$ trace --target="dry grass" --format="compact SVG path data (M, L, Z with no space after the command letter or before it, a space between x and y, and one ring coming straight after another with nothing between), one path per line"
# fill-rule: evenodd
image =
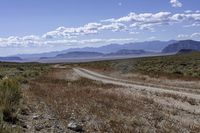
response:
M19 124L18 116L20 111L22 98L22 92L21 85L23 84L27 84L29 80L35 78L48 70L48 65L44 65L35 63L6 63L0 62L0 132L3 133L21 132L20 128L18 124Z
M155 133L176 132L191 131L195 132L200 131L199 127L190 127L182 125L179 121L172 120L168 115L177 115L172 112L166 112L166 110L163 110L161 105L155 103L152 99L130 95L125 94L117 90L122 89L118 86L114 86L110 84L102 84L101 82L93 81L83 78L78 78L77 80L61 79L57 78L58 73L62 73L63 69L53 69L46 75L35 80L30 83L30 89L34 96L41 98L54 110L59 119L63 121L66 126L69 121L74 120L80 123L82 123L86 132L128 132ZM72 73L69 72L67 76L69 77L73 77ZM66 69L65 71L71 71L70 69Z
M17 112L19 109L20 100L22 96L21 95L21 90L19 84L16 80L10 79L5 79L0 82L0 131L3 132L12 132L13 130L10 126L5 123L5 122L13 124L16 124L17 122ZM16 131L17 133L17 130Z

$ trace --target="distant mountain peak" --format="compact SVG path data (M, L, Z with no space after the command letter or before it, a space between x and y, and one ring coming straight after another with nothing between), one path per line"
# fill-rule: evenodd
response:
M163 53L175 53L183 49L187 49L192 50L200 51L200 43L199 41L189 40L182 40L180 41L179 41L175 43L173 43L169 45L162 50Z

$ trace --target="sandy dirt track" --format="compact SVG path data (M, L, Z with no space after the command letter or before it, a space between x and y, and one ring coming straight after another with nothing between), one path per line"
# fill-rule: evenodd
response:
M130 83L128 83L128 81L115 78L114 78L97 73L86 69L80 68L74 68L74 71L82 77L88 78L94 80L100 81L104 83L109 83L122 86L129 87L141 90L156 92L163 93L167 93L174 94L182 96L187 96L185 97L193 98L199 100L200 100L200 95L187 92L181 91L171 90L170 88L168 89L159 88L147 86L134 84Z

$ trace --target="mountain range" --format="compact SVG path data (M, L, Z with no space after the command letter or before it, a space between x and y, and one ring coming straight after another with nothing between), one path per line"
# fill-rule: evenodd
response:
M18 57L14 56L16 57L13 56L11 57L0 57L0 61L13 61L11 62L15 61L18 62L24 60L19 57Z
M165 54L178 53L179 51L183 51L182 53L183 53L190 51L200 51L200 41L186 40L178 41L172 40L170 41L158 41L140 42L136 43L116 44L112 44L104 46L98 47L92 47L78 48L68 49L61 51L57 51L45 53L37 54L23 54L10 57L0 57L0 61L32 61L49 60L53 59L54 60L63 59L61 60L68 59L95 59L99 58L128 57L141 56L160 55Z
M23 59L28 60L38 60L38 59L46 57L46 58L53 57L54 57L60 54L65 54L69 52L79 51L80 52L96 52L106 54L116 52L123 49L136 50L141 50L157 52L161 52L163 48L164 48L170 44L177 42L178 41L172 40L170 41L155 41L137 42L133 43L119 44L111 44L99 47L92 47L76 48L72 48L60 51L56 51L44 53L36 54L24 54L14 55Z

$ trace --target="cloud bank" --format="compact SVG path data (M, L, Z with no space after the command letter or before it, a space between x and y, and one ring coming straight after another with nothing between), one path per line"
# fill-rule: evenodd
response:
M152 31L156 32L157 27L169 26L177 24L182 26L186 28L195 27L200 27L200 12L198 11L192 12L194 11L187 11L183 13L162 12L152 13L138 13L132 12L125 16L117 18L112 18L95 22L89 23L79 27L66 27L62 26L52 31L50 31L40 36L33 35L21 37L12 36L5 38L0 38L0 47L39 47L55 45L63 44L67 45L78 44L92 44L100 42L102 43L122 42L124 41L135 40L134 35L139 34L139 31ZM106 39L104 38L98 39L98 36L103 34L106 32L113 33L120 32L132 35L131 39L129 38L116 38ZM197 36L199 34L195 34L189 37ZM90 39L82 39L85 37ZM96 35L94 36L91 35Z

